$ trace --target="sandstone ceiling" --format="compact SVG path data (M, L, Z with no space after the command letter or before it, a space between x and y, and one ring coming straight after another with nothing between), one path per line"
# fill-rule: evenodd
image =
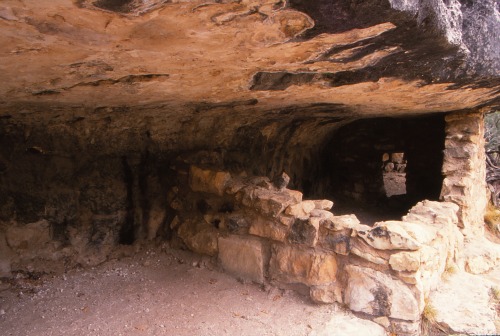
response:
M186 121L197 123L188 130L194 135L201 134L216 137L221 125L235 124L234 128L257 122L262 116L275 123L284 115L300 121L316 118L301 131L308 134L320 123L326 124L354 118L380 116L400 116L483 108L490 111L498 106L500 89L498 52L498 4L488 0L478 9L466 1L424 1L421 5L411 0L372 1L231 0L78 0L3 0L0 5L0 68L3 79L0 84L0 118L6 124L41 124L49 127L88 122L80 131L88 134L93 128L108 127L111 119L115 129L127 130L143 124L165 138L179 131ZM467 10L482 13L476 21L465 15ZM172 135L172 143L180 140Z

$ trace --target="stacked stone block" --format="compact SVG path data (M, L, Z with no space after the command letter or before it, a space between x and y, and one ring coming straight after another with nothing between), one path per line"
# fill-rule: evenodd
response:
M278 286L307 289L313 301L324 303L339 302L377 322L398 335L413 335L418 334L420 319L428 293L438 284L447 266L455 261L464 237L458 228L458 206L454 203L423 201L414 206L401 221L378 222L372 227L363 224L353 215L336 216L330 211L334 203L328 200L303 200L300 192L276 186L266 177L233 176L229 173L191 166L189 173L189 192L172 201L179 208L178 215L171 225L185 245L193 251L216 257L224 270L240 278L260 283L270 283Z
M486 173L484 143L484 117L482 113L454 113L446 116L446 134L443 166L442 171L445 176L441 193L441 199L459 205L459 224L462 231L466 236L482 235L484 228L484 212L487 203L486 186Z

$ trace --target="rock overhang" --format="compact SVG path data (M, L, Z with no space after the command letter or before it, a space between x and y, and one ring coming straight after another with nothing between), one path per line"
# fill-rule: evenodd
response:
M174 125L176 118L211 118L215 115L232 114L244 124L245 116L259 115L265 118L275 113L302 114L336 121L379 116L400 116L465 110L483 107L490 109L498 105L500 84L497 64L490 62L487 70L476 68L461 45L451 44L441 26L431 22L418 26L413 7L392 4L396 9L409 9L409 13L392 9L389 2L368 2L355 6L346 1L321 1L311 4L296 0L292 1L77 1L62 0L23 4L17 1L5 1L0 11L2 35L2 71L6 80L1 83L1 112L4 120L25 111L23 122L38 122L48 118L47 109L67 110L61 118L73 120L75 110L83 110L88 117L98 117L103 108L118 110L125 106L139 117L122 119L130 127L146 113L160 123L166 114ZM478 58L482 50L471 51ZM113 118L123 118L118 112Z

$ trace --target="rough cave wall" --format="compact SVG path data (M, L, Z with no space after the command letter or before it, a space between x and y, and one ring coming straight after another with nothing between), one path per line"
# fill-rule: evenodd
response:
M189 122L182 126L178 133L197 135L182 143L188 148L183 152L171 151L163 147L165 143L154 138L158 131L153 128L130 128L125 138L123 132L111 138L84 138L79 128L64 132L42 127L17 126L4 120L0 153L0 208L2 255L9 256L2 269L6 273L23 259L67 257L83 264L93 264L103 261L117 243L130 244L139 239L170 238L170 223L177 213L170 205L175 197L172 187L187 188L188 166L195 164L227 170L233 174L274 177L284 170L291 176L290 187L303 191L307 198L344 197L370 202L387 199L382 191L381 157L384 152L393 150L404 151L409 161L407 187L410 197L400 209L403 213L416 202L425 199L437 199L442 184L441 163L444 124L442 115L403 119L371 119L348 123L348 119L295 117L285 122L279 113L275 118L257 120L244 126L227 123L228 128L220 131L217 142L202 144L199 123ZM479 114L457 114L446 116L446 146L443 173L446 177L441 196L443 200L456 202L461 208L461 225L468 231L481 231L485 196L483 187L484 161L482 157L482 120ZM221 124L206 119L205 124L216 126ZM321 115L323 106L314 113ZM83 121L75 121L74 127Z
M33 260L66 260L68 268L75 264L94 265L104 261L117 244L131 244L138 240L161 236L168 233L161 232L163 221L167 219L166 193L170 170L163 167L161 159L145 150L141 152L120 152L112 154L91 150L72 135L52 134L50 130L18 128L12 125L3 129L0 135L0 160L2 169L0 173L0 252L0 274L8 276L11 270L22 269ZM141 134L134 141L145 144Z
M11 270L22 269L34 259L54 260L66 259L69 267L75 264L92 265L105 261L116 244L132 244L143 239L170 238L170 223L175 215L175 210L169 206L175 194L173 186L187 188L186 176L189 165L196 164L228 169L235 174L246 172L253 175L274 176L284 169L292 174L298 185L308 162L315 162L317 144L343 120L325 114L325 106L318 106L313 109L305 109L302 115L283 120L283 115L298 112L292 109L260 115L221 117L218 106L202 120L180 116L183 122L152 123L147 116L132 126L123 127L123 119L113 117L113 113L128 114L128 109L113 109L105 120L84 117L84 111L73 109L74 118L60 120L60 110L47 111L48 120L59 120L51 126L44 123L26 124L22 118L0 118L0 242L2 275L9 276ZM165 126L177 126L177 138L173 140L164 130ZM245 118L247 126L240 126L241 118ZM309 137L313 131L317 137Z
M486 172L484 126L484 115L480 113L453 113L446 116L446 135L444 155L443 172L445 176L441 193L441 198L445 201L454 202L460 206L459 223L465 235L483 234L484 228L484 212L488 201L486 191Z

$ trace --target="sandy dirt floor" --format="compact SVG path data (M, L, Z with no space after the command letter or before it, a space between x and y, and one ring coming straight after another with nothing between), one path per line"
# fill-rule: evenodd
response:
M241 282L230 276L219 271L210 260L182 251L160 248L143 248L133 256L111 260L93 268L77 269L49 274L32 273L18 273L14 280L3 280L0 286L0 334L4 336L11 335L35 336L78 335L122 336L129 335L328 335L326 328L332 328L332 316L341 319L335 329L340 332L343 324L356 330L356 322L373 323L358 319L336 305L316 305L307 297L292 291ZM349 334L347 328L344 334Z

